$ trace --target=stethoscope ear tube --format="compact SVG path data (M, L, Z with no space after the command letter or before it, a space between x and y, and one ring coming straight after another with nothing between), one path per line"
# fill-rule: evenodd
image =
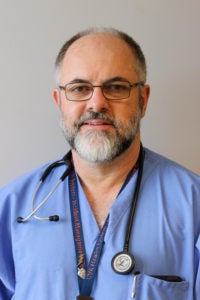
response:
M47 217L37 217L36 213L44 204L50 197L58 187L59 186L61 182L63 182L70 172L72 167L71 160L70 162L71 152L68 152L62 159L55 162L48 166L40 178L40 179L34 191L31 203L32 203L32 209L30 214L24 218L22 217L18 217L17 220L18 223L24 223L30 219L32 217L33 217L39 220L46 220L53 221L55 222L59 220L59 216L58 215L54 215ZM63 164L67 167L63 174L61 176L58 181L52 188L42 201L35 207L34 206L34 202L40 188L42 184L47 177L54 168Z
M43 182L40 180L37 186L33 195L31 203L32 203L32 209L30 214L24 218L20 217L17 218L17 222L20 223L24 223L29 220L32 216L37 219L40 220L44 220L57 221L59 220L59 216L55 215L43 218L37 216L36 213L44 204L50 197L58 187L62 181L59 178L59 180L52 188L43 200L35 207L34 206L34 202L40 188Z

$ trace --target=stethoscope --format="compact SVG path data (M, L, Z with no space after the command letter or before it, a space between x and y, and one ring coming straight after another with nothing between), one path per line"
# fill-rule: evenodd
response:
M138 199L140 188L142 177L143 170L143 166L145 154L142 144L141 143L139 158L139 166L137 178L136 185L130 210L129 217L127 223L125 238L124 243L123 251L117 253L113 258L111 264L113 269L116 273L124 275L129 274L133 271L135 264L135 259L133 255L129 252L129 247L130 237L132 230L133 221L136 209L136 205L138 201Z
M37 212L45 203L70 173L72 168L71 159L71 152L69 152L60 160L54 162L46 168L39 181L34 191L33 196L31 202L32 208L31 213L24 218L22 217L18 217L17 220L18 223L24 223L28 221L32 217L37 218L35 219L40 220L59 221L59 215L54 215L47 217L40 217L36 215ZM133 221L136 209L136 205L138 200L143 170L143 165L145 153L142 145L141 144L139 157L138 162L139 164L136 185L130 210L129 218L128 218L126 231L124 243L123 251L117 253L113 258L111 262L112 267L115 272L119 274L125 275L130 273L133 271L135 264L135 259L133 255L129 251L129 247L130 237L132 229ZM40 203L34 208L34 203L40 188L43 183L53 169L62 165L66 165L66 169L61 176L58 181Z
M18 217L17 220L18 223L24 223L28 221L31 217L33 217L39 220L59 221L59 217L58 215L54 215L47 217L43 217L43 218L36 215L36 213L45 203L55 191L58 187L65 179L69 174L72 168L71 159L70 161L71 155L71 151L69 151L63 158L59 160L54 162L46 168L39 180L39 181L33 193L33 196L31 201L32 207L31 213L24 218L22 217ZM49 192L39 204L34 208L34 203L37 196L40 188L52 170L62 165L66 165L66 169L61 176L58 181L52 188Z

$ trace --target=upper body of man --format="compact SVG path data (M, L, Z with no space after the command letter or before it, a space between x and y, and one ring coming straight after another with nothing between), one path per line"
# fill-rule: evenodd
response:
M175 163L142 147L140 135L140 121L145 115L150 89L146 82L146 70L145 59L139 46L127 35L112 29L84 31L71 39L62 47L56 61L57 87L53 93L54 100L60 111L62 128L71 149L71 161L73 168L69 175L37 212L41 217L55 212L60 218L58 222L41 221L31 217L24 224L16 222L19 215L28 215L32 207L37 206L46 196L62 174L65 166L59 166L53 169L38 190L35 202L31 205L31 199L40 178L46 166L40 168L27 175L22 177L0 191L0 299L31 300L36 298L43 300L57 299L61 300L86 299L105 300L116 299L169 300L200 299L200 272L199 265L200 243L200 181L199 177ZM123 248L133 197L139 184L139 189L130 234L128 249ZM128 262L132 264L129 271Z

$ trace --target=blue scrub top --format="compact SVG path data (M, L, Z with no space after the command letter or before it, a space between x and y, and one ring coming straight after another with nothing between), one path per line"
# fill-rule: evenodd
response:
M110 209L108 228L105 237L105 242L91 296L96 300L132 300L200 300L200 269L199 265L200 249L200 178L196 175L173 162L145 148L146 154L142 181L130 242L130 252L134 255L136 262L135 270L131 275L119 275L112 270L111 261L114 255L123 249L126 226L136 182L137 172L131 179L124 190L120 193ZM76 260L71 221L68 185L68 178L60 185L53 195L38 212L39 216L44 217L56 214L60 216L59 222L39 221L33 218L24 224L16 222L17 217L29 215L31 208L31 199L38 181L46 166L44 166L31 173L18 179L4 188L0 192L0 300L12 299L17 300L75 300L79 293L78 289ZM88 261L99 233L99 228L80 184L78 188L85 246ZM64 171L64 167L62 166L53 170L45 181L38 194L35 205L43 199ZM174 275L179 276L184 280L181 282L169 282L155 278L154 275ZM135 278L135 271L140 272Z

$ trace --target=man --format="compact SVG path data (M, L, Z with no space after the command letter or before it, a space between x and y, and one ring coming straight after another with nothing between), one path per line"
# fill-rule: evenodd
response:
M54 190L57 181L66 169L62 164L54 168L43 181L43 185L37 185L47 165L42 167L8 185L0 192L0 299L30 300L37 299L45 300L56 299L62 300L85 299L106 300L115 299L166 300L200 299L200 270L199 265L200 243L200 180L198 176L169 160L143 147L140 138L140 121L145 115L150 89L146 82L146 66L144 56L138 44L127 35L114 29L92 29L78 34L67 41L60 51L56 61L57 88L53 92L54 100L60 111L62 128L71 149L71 155L67 155L72 165L67 178ZM50 213L59 214L49 218L59 222L41 221Z

